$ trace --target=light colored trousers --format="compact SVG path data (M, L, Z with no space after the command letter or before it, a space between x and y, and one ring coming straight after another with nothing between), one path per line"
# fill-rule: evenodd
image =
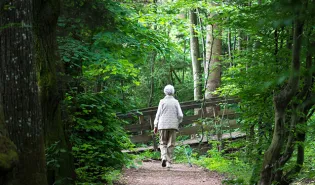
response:
M161 156L162 160L166 160L171 163L172 161L173 154L175 145L176 137L176 131L178 130L172 129L162 129L160 130L159 131L160 135L159 140L160 138L160 144Z

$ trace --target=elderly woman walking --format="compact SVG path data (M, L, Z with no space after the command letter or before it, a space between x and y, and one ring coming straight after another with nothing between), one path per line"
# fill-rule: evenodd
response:
M162 167L171 168L172 158L175 145L176 137L176 133L178 130L179 123L181 123L183 118L183 114L179 102L173 96L175 92L175 88L171 85L167 85L164 89L165 97L162 99L160 101L154 122L154 131L155 135L159 130L160 138L159 136L162 163Z

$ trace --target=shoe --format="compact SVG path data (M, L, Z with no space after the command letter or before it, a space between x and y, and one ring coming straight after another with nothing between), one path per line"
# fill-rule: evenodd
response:
M167 163L166 159L162 159L162 167L166 167L166 161Z
M171 163L167 161L166 163L166 167L169 169L173 167L172 166Z

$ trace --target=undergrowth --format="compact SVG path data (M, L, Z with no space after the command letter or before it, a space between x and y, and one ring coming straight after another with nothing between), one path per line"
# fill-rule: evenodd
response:
M240 142L234 142L229 144L227 148L232 149L229 153L223 150L219 152L216 147L207 151L205 154L200 154L197 149L193 149L188 145L179 145L175 147L174 154L174 158L173 162L176 163L189 164L189 163L203 167L211 171L214 171L224 176L223 184L238 185L246 185L251 184L250 182L254 167L254 164L251 164L252 161L246 158L246 150L243 149L244 143ZM315 164L314 152L315 146L315 142L306 142L305 158L305 162L302 171L294 184L299 185L310 184L314 184L315 168L314 164ZM160 151L146 151L142 153L134 156L138 165L141 165L141 161L150 160L160 160ZM216 143L214 142L209 144L215 146Z
M106 96L102 93L83 93L74 97L68 97L69 101L67 103L73 110L71 115L72 121L70 127L71 135L70 140L75 163L75 171L77 175L77 184L112 184L113 181L119 178L120 172L123 166L129 164L132 159L131 155L121 152L125 149L131 149L133 146L128 136L124 130L120 122L116 119L113 107L117 106L120 104L112 98L108 99L110 93L108 91Z
M224 155L215 148L210 150L209 150L206 155L201 156L197 159L193 157L193 163L198 165L204 167L209 170L218 172L218 173L222 174L227 178L222 182L225 184L248 184L249 180L250 180L252 167L248 164L241 160L237 157L230 157L228 154Z

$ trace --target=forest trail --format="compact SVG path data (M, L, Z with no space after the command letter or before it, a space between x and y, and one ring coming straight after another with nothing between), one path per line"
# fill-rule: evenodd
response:
M221 185L221 181L223 177L214 172L208 171L202 168L197 166L189 167L188 164L173 164L172 168L168 172L167 168L162 168L160 161L156 161L152 160L152 161L143 162L143 164L138 169L132 168L134 169L125 169L123 172L123 176L117 185Z

